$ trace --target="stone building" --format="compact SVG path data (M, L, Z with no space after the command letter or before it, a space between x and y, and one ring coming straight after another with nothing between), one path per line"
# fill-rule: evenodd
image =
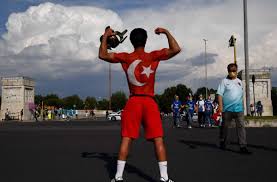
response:
M255 102L261 101L264 110L263 115L264 116L273 116L273 110L271 96L271 91L272 87L271 82L271 77L270 70L262 69L250 69L249 72L249 77L250 97L250 104L254 104L254 97L253 97L255 94ZM242 79L243 85L244 87L244 91L246 91L245 83L245 72L243 69L241 72L240 70L238 77ZM255 75L254 90L255 93L253 95L253 87L252 76ZM246 109L246 92L244 94L244 106ZM247 112L245 108L245 115L246 113Z
M11 118L16 120L20 119L20 112L23 108L23 120L29 120L33 119L33 117L32 113L34 108L35 108L34 101L34 95L35 88L34 90L35 83L33 79L26 77L4 77L1 80L2 86L2 90L1 111L1 121L5 118L5 114L8 108L8 111Z

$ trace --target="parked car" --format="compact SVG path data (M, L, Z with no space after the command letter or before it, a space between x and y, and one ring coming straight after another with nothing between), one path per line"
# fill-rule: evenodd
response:
M197 122L198 120L198 114L194 112L192 119L193 122ZM180 114L181 120L184 121L187 119L186 116L186 112L184 112Z
M113 112L109 114L107 118L108 118L108 120L116 121L117 120L121 120L121 116L122 110L121 110L117 112Z

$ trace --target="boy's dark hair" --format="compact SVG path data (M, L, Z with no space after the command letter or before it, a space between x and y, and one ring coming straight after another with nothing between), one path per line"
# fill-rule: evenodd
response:
M134 48L143 47L145 47L146 42L147 38L147 34L146 30L145 30L141 28L135 28L135 29L131 31L130 36L130 40Z
M230 71L232 67L236 67L237 70L238 68L238 67L236 63L231 63L227 66L227 70Z

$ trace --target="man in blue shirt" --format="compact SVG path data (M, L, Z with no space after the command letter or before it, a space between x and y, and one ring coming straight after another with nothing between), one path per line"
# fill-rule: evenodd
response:
M187 126L190 130L192 127L192 120L195 108L195 102L193 100L191 95L190 94L187 98L187 100L185 104L187 117Z
M217 95L218 93L219 110L222 114L223 119L222 124L220 128L220 148L225 150L228 133L228 128L233 119L235 120L236 124L237 133L239 141L240 148L240 152L244 154L248 154L250 153L247 148L245 125L244 121L243 92L243 88L241 80L237 78L237 64L232 63L227 66L228 76L222 80L218 88Z
M177 95L175 95L175 99L172 104L171 107L171 108L173 112L174 127L176 127L180 128L180 112L182 105L181 101L179 100L179 96Z
M205 107L205 121L208 125L210 128L212 124L211 122L211 118L213 110L213 104L210 96L207 97L209 98L205 100L205 105L204 103Z

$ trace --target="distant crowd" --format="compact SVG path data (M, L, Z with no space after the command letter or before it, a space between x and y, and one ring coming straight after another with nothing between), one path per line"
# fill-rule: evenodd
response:
M212 100L210 94L205 100L201 94L198 98L199 99L193 100L191 93L186 99L185 101L180 101L179 96L175 94L174 100L171 105L172 114L173 118L173 127L177 128L181 127L181 122L185 120L187 128L192 128L192 124L194 120L198 120L198 126L201 127L207 127L220 126L222 121L222 114L219 110L218 108L219 104L217 100L216 99ZM262 101L258 101L255 106L252 104L250 105L251 115L252 116L262 116L263 110L263 106L261 102ZM163 112L162 115L166 115Z

